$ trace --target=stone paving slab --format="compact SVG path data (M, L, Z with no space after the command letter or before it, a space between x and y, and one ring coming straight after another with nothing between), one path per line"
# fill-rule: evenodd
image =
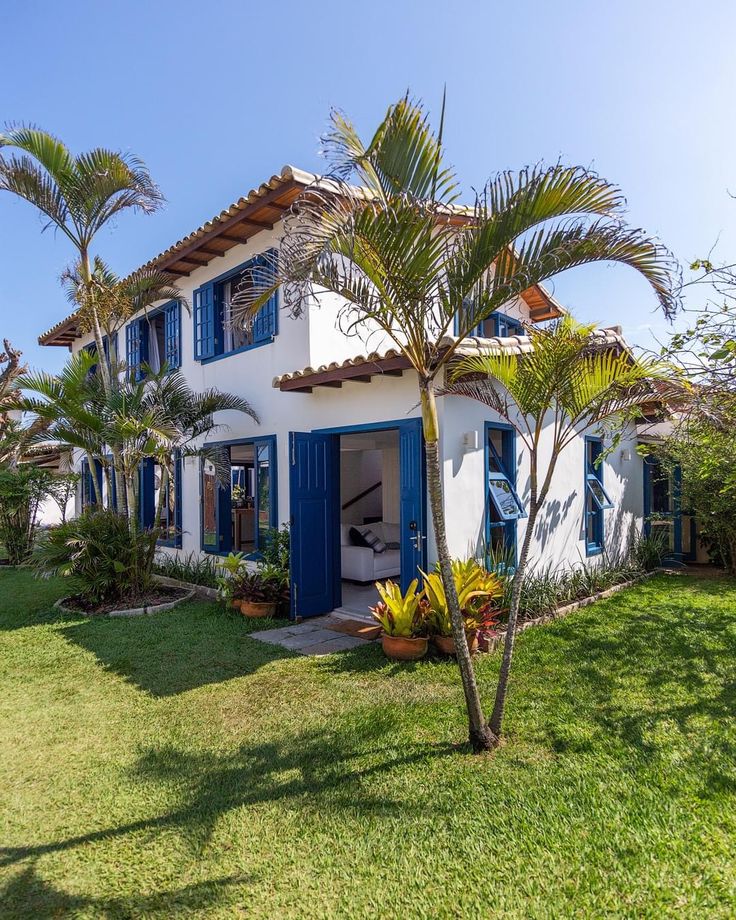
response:
M250 634L251 638L270 644L274 644L305 655L324 655L347 650L368 644L372 641L344 634L329 628L345 621L338 617L327 615L275 629L258 631Z
M344 635L336 635L335 638L329 639L309 646L301 650L302 654L307 654L311 656L319 656L347 650L366 645L370 643L365 640L355 637Z

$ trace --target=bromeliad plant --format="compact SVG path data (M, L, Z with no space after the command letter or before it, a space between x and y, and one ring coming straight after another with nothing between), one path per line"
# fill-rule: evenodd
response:
M376 606L371 608L374 619L381 625L385 635L392 637L415 638L426 635L427 629L427 603L422 593L418 591L418 579L413 579L406 592L402 594L400 586L388 579L385 583L376 582L376 587L382 599Z
M482 627L489 628L497 619L497 611L492 603L503 595L503 588L501 580L496 574L489 572L473 559L464 560L454 559L451 564L452 572L466 631L474 631ZM450 637L453 633L449 607L439 567L430 573L422 573L424 581L423 591L429 607L428 621L432 633L444 637Z

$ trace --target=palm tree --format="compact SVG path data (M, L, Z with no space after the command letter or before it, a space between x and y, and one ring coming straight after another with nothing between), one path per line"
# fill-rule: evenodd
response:
M151 267L144 267L136 270L124 278L119 278L99 256L94 256L89 279L85 278L81 263L66 269L62 274L62 280L69 302L82 309L91 289L100 328L109 343L130 318L162 301L177 300L189 312L190 306L178 287L167 272ZM114 362L110 352L107 363L111 366Z
M428 488L439 564L448 599L468 713L470 742L475 750L488 749L494 743L483 714L452 575L446 535L439 455L439 424L436 404L437 388L460 343L482 321L525 290L568 268L608 259L630 265L649 282L666 314L675 309L671 257L642 232L626 227L621 216L624 200L619 190L585 168L559 166L526 168L515 174L505 172L488 182L471 209L459 207L457 179L443 161L442 124L435 135L421 106L405 98L392 106L367 145L347 118L336 112L323 146L332 172L306 188L287 216L275 277L254 278L256 294L240 293L235 302L251 318L280 284L293 315L298 315L324 290L342 297L342 322L350 331L382 335L406 357L417 376L426 451Z
M594 326L580 324L567 316L548 329L530 327L528 334L532 348L525 354L506 354L497 346L457 360L451 368L451 383L442 391L447 395L465 396L483 403L513 426L528 453L530 466L528 515L524 537L513 579L506 640L494 706L488 726L493 745L500 739L514 647L521 592L536 520L548 494L561 453L587 430L607 425L614 434L614 443L627 423L632 421L642 403L653 400L653 383L660 384L670 370L647 360L635 360L628 351L596 334ZM551 446L547 438L541 451L541 436L544 429L551 433ZM540 466L540 453L548 459L545 471Z
M108 502L112 494L110 474L114 471L117 496L123 496L122 508L127 512L131 530L137 528L139 506L138 471L144 459L155 458L170 475L172 455L209 455L211 449L201 443L222 425L215 421L215 413L227 411L243 412L258 422L257 413L244 398L212 389L199 393L192 390L183 375L164 366L157 374L150 371L139 381L125 376L111 393L106 392L98 376L89 372L98 358L85 351L81 351L71 357L59 375L42 372L26 374L17 381L26 394L16 405L49 424L43 442L84 452L92 470L98 462L108 482ZM96 502L102 506L102 496L96 476L91 476ZM117 458L114 465L109 458L113 455Z
M0 189L12 192L37 208L47 220L44 229L51 226L60 230L76 249L80 275L86 290L80 301L80 325L93 332L98 351L103 382L107 390L111 388L112 377L103 356L102 336L92 280L91 247L96 234L119 214L128 209L150 213L161 206L164 198L141 160L132 155L97 147L75 157L62 141L47 132L31 126L19 126L0 134Z

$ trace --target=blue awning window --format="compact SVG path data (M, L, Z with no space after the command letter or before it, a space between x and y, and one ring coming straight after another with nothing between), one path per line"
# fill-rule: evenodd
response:
M504 467L501 459L493 443L489 441L490 452L488 477L490 498L498 514L503 521L512 521L527 516L522 502L513 484Z

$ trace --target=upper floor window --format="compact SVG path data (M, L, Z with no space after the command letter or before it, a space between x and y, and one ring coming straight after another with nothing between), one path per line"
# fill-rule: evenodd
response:
M108 336L104 335L102 339L104 356L107 361L117 361L118 357L118 335L116 331L112 337L113 348L111 354ZM84 350L97 357L97 345L94 341L84 346ZM95 364L90 367L89 374L94 374L97 370L98 365Z
M275 250L265 254L257 256L235 269L203 285L194 292L194 319L195 359L204 360L229 354L272 341L277 332L277 319L278 297L274 294L250 322L238 316L232 305L236 295L255 283L255 278L260 274L271 273Z
M600 438L586 437L585 442L585 528L586 554L590 556L602 552L604 541L604 511L614 507L603 485L602 442Z
M181 327L181 304L177 301L172 301L164 306L146 315L131 321L126 328L126 361L129 369L134 375L135 380L140 380L143 374L142 367L146 363L155 374L166 364L169 369L178 368L181 363L180 331Z
M524 329L520 320L509 316L499 311L495 311L491 316L486 319L472 329L467 333L471 336L482 338L499 337L507 337L515 335L524 335ZM458 330L456 322L456 334Z

